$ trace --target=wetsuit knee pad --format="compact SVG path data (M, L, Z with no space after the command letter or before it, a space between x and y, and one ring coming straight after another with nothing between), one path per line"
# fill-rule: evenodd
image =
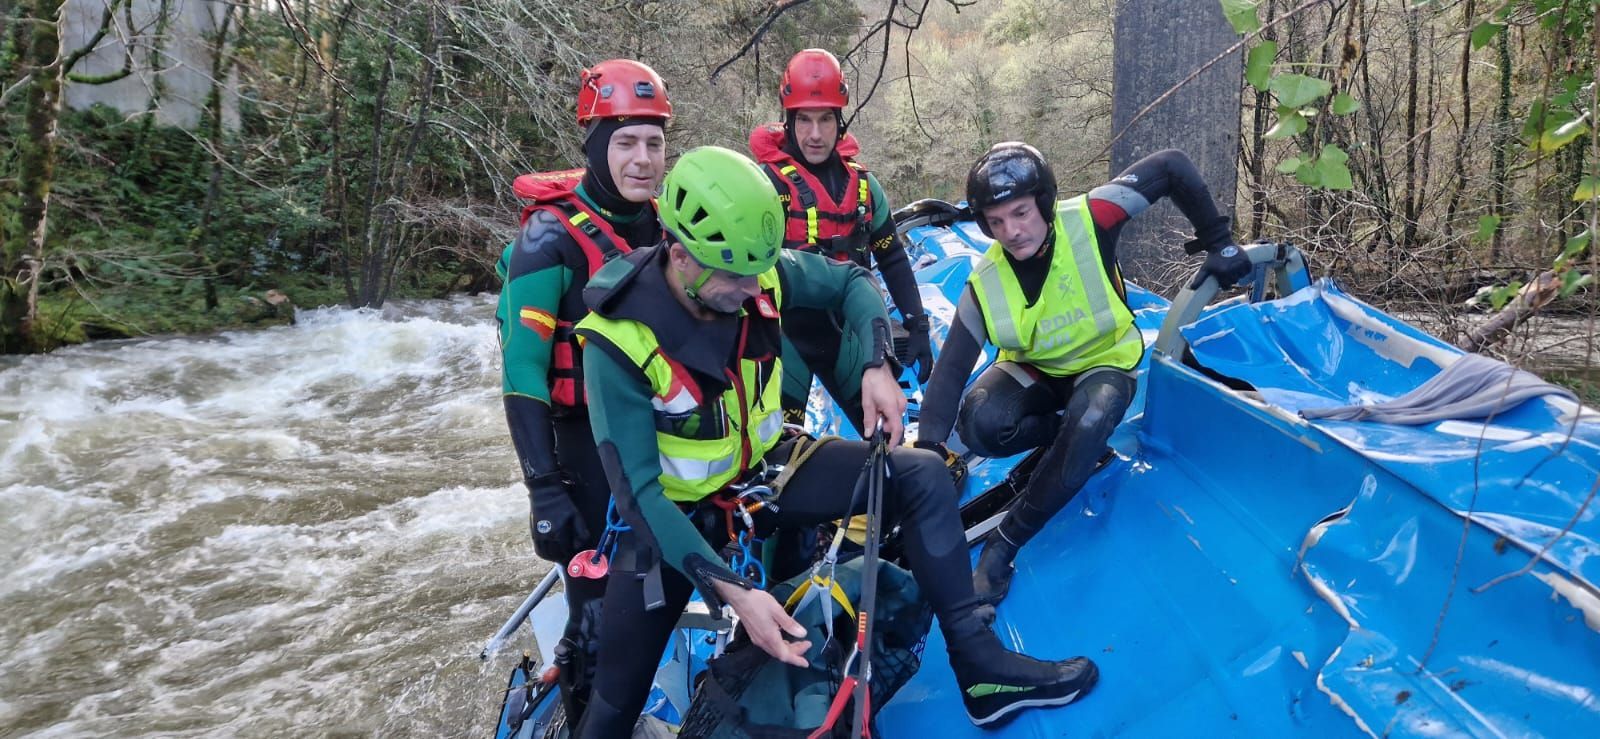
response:
M1135 379L1123 373L1099 373L1079 386L1069 402L1065 418L1073 427L1072 432L1082 434L1109 434L1121 420L1135 392Z
M1028 410L1015 396L998 396L987 388L979 387L973 389L963 401L957 416L956 430L963 443L976 454L987 457L1001 457L1022 451L1018 442Z
M891 463L895 480L889 501L893 517L909 535L906 544L924 548L930 557L939 557L964 548L965 542L960 517L958 495L941 455L928 450L904 448L892 452Z
M893 488L895 493L905 504L913 505L929 498L944 498L955 499L953 484L942 457L935 451L907 447L894 450L891 454L890 462L894 475L897 479Z
M1057 424L1055 418L1061 409L1061 399L1046 382L1039 381L1036 370L1006 361L995 365L982 374L963 400L957 419L957 430L963 442L974 452L986 457L1001 457L1022 452L1047 443L1054 436Z

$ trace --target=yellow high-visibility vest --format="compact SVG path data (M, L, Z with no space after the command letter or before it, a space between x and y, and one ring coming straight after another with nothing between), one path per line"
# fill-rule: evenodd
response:
M989 340L1000 349L998 359L1029 364L1052 376L1070 376L1101 365L1132 370L1143 354L1143 343L1132 314L1113 285L1102 262L1086 197L1081 195L1058 203L1049 271L1038 299L1030 307L1000 243L994 241L968 279L982 311Z
M760 361L740 358L736 381L717 397L700 398L698 386L680 364L662 352L654 332L645 324L633 320L608 318L592 313L578 324L579 329L591 331L609 340L639 368L651 385L662 486L668 499L684 503L694 503L741 478L756 460L760 460L778 441L782 428L781 397L781 358ZM781 309L781 290L775 268L759 276L764 298Z

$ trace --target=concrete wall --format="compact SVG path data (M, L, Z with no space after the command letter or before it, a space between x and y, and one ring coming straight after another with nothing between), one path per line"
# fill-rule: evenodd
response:
M1115 19L1114 62L1113 134L1121 131L1140 110L1239 40L1215 0L1119 0ZM1146 155L1165 148L1184 149L1196 163L1223 215L1233 214L1241 119L1240 94L1243 60L1241 51L1236 51L1179 90L1137 122L1111 148L1110 176ZM1193 232L1185 218L1170 202L1162 202L1127 225L1118 240L1119 261L1126 276L1153 290L1174 284L1173 261L1183 259L1181 246Z
M131 7L116 14L115 25L93 53L78 63L73 72L82 75L102 75L122 69L130 47L133 51L133 74L112 83L100 85L66 82L64 101L71 108L82 109L100 103L130 115L141 114L149 109L158 78L164 86L154 112L159 123L193 129L200 120L211 85L210 40L223 16L225 4L211 0L166 0L168 19L160 58L152 59L158 18L163 0L131 0ZM106 5L105 0L67 0L63 13L62 46L64 53L84 46L97 30ZM224 126L232 130L238 127L238 81L234 74L224 85L223 110Z

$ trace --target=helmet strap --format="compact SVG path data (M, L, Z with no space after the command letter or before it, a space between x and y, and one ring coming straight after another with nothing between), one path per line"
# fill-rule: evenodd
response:
M691 281L681 269L675 268L684 293L687 297L706 310L718 314L723 314L723 312L714 308L702 300L700 296L700 289L709 281L714 269L695 261L703 268L698 277Z

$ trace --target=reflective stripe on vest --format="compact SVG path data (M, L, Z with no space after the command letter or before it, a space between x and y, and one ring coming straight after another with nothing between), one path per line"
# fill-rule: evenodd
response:
M719 395L701 398L697 384L680 364L663 353L652 330L642 322L591 315L579 323L579 328L603 336L620 350L641 371L651 385L660 478L666 497L676 502L696 502L739 479L752 464L778 443L782 428L781 395L782 377L781 360L776 357L760 361L740 359L735 380ZM759 276L762 289L781 310L781 292L775 268Z
M1086 198L1080 196L1058 203L1050 268L1037 301L1030 307L1000 244L994 241L969 280L984 316L988 339L1000 349L1000 359L1028 363L1053 376L1071 375L1099 365L1131 370L1143 353L1142 337L1133 323L1133 316L1119 296L1102 263Z
M851 160L843 160L850 178L845 187L845 199L838 203L833 202L817 178L790 157L782 164L768 163L776 171L789 192L784 247L814 250L836 259L849 260L846 252L864 250L873 216L870 184L866 169Z

